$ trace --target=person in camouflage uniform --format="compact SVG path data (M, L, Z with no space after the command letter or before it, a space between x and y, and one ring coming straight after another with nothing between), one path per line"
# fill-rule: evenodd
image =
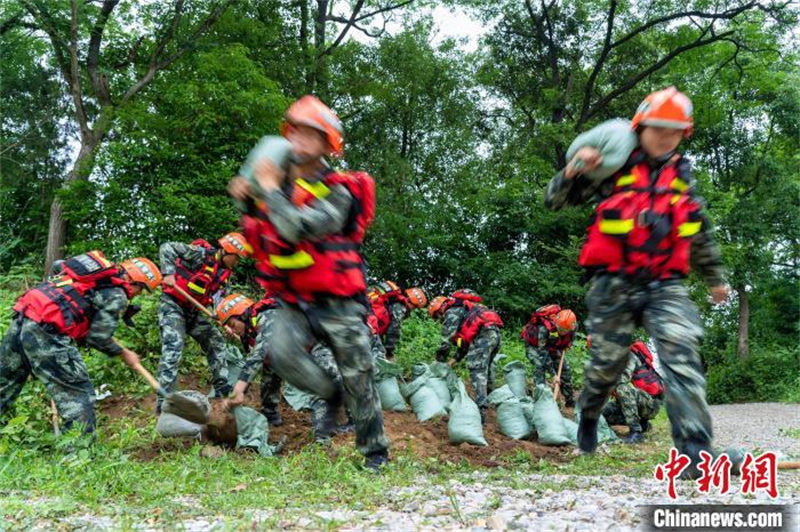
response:
M618 210L595 217L580 257L581 265L591 266L591 281L586 297L588 312L587 327L592 339L591 357L584 372L584 388L579 400L582 414L578 435L579 447L585 452L593 452L597 444L597 420L612 388L616 385L629 360L629 349L635 327L642 325L655 342L665 377L666 390L665 405L672 427L673 440L677 449L691 458L691 464L684 474L685 479L698 476L699 451L712 452L712 426L705 393L706 383L698 351L702 332L698 311L681 280L692 265L711 288L713 300L718 303L725 300L728 294L720 252L712 238L708 219L699 209L700 202L692 197L687 161L675 151L683 136L691 132L691 101L672 87L649 96L638 110L631 126L638 134L640 149L633 152L621 170L605 180L584 178L582 174L595 168L603 161L600 152L592 147L581 147L564 170L557 173L549 183L545 195L545 206L555 211L566 205L578 205L596 198L612 201L633 201L637 194L655 194L670 190L669 203L659 201L660 209L673 209L672 216L646 210L633 214L633 229L652 232L642 248L643 253L658 253L646 266L633 268L645 257L621 254L613 258L604 257L603 252L613 253L631 227L610 217L623 213L624 203L617 203ZM677 208L691 208L688 222L668 238L658 241L663 224L684 215ZM596 236L607 220L608 233L614 231L624 236L604 240ZM637 186L629 195L620 195L619 190L649 178L650 188ZM650 247L653 239L660 246L669 241L671 249ZM661 189L654 186L666 179L671 181ZM664 270L665 261L674 261L670 270Z
M451 297L441 306L432 305L429 312L433 318L442 320L442 343L435 356L437 361L444 362L448 360L451 346L457 345L455 364L465 358L475 396L475 401L481 412L482 420L485 416L484 412L488 407L488 395L491 391L491 384L489 380L489 371L491 364L501 345L501 337L500 328L502 324L498 317L494 320L481 321L481 316L497 316L494 312L482 305ZM474 308L478 318L474 325L477 329L472 339L466 341L462 338L471 321L467 319Z
M282 381L271 367L269 360L269 348L272 342L272 328L277 302L268 296L256 303L240 294L231 294L221 300L216 309L217 316L220 322L231 328L240 339L246 354L238 379L234 387L230 403L235 406L243 403L246 389L257 373L261 372L260 396L262 407L261 411L272 426L280 426L282 421L279 411L281 385Z
M630 430L628 436L622 440L626 443L639 443L644 441L643 433L650 429L650 420L655 418L659 411L663 402L663 397L659 395L653 395L633 385L633 375L639 371L645 371L650 369L631 350L627 366L621 375L615 391L612 395L613 399L608 402L602 410L602 414L609 423L618 425L623 424L627 425Z
M198 240L189 245L176 242L163 243L160 247L160 262L165 286L161 297L158 314L162 343L162 351L157 372L158 383L168 392L174 391L177 384L178 370L187 334L199 343L206 357L212 376L212 386L217 397L226 397L232 389L229 380L225 341L221 332L190 302L175 287L180 287L204 306L212 304L213 297L223 289L231 272L240 258L249 256L249 246L242 235L230 232L219 240L219 247L212 246L206 242ZM159 396L157 403L157 413L160 413L163 398Z
M342 148L341 124L333 112L314 96L305 96L290 106L286 114L286 139L275 139L273 143L290 146L291 154L286 161L271 161L269 157L260 157L250 169L243 167L229 185L230 194L241 203L245 233L254 249L259 280L280 302L274 319L270 361L277 374L296 387L330 402L329 417L344 400L352 415L355 425L357 447L365 457L365 467L377 471L389 461L380 400L375 386L367 314L365 264L359 248L374 215L374 180L363 172L333 172L323 158L326 154L337 154ZM306 353L317 342L324 342L332 351L345 391Z
M124 283L97 282L76 296L74 291L54 294L63 287L75 288L81 283L69 274L54 276L25 294L18 300L12 321L0 346L0 420L6 415L31 374L43 382L56 407L66 429L79 424L86 433L93 433L95 426L95 392L84 361L78 347L84 345L98 350L111 357L119 357L132 369L140 364L138 355L114 341L113 334L129 306L129 301L144 289L152 290L159 286L161 278L155 265L147 259L138 258L121 263L118 270L111 265L108 269L113 269ZM82 317L60 310L60 321L55 309L48 307L63 304L82 306ZM37 304L36 293L52 296L46 305ZM69 326L82 323L85 328L81 334ZM99 252L92 252L96 258L103 257ZM70 258L64 263L70 265Z
M564 395L566 407L574 407L575 403L571 365L565 352L572 346L576 322L572 311L566 309L553 316L543 316L538 319L536 313L525 329L522 338L526 338L525 347L526 356L534 369L534 385L546 384L546 375L549 371L554 377L558 376L558 368L561 363L560 392ZM563 329L557 325L562 314L566 315L567 328ZM527 341L527 334L537 341ZM543 320L548 320L547 326ZM563 364L560 362L563 355Z

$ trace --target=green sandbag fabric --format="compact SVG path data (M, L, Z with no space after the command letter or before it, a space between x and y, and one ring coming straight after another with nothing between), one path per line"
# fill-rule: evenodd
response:
M401 392L409 401L419 421L426 421L435 417L446 415L446 411L434 389L429 384L427 376L423 374L405 385L401 386Z
M599 443L616 443L620 441L619 438L610 426L605 418L601 415L598 420L597 430L598 440ZM580 423L580 411L576 409L575 416L577 422ZM577 438L575 443L577 445Z
M563 445L572 443L564 424L564 420L554 399L550 388L544 385L538 385L535 389L533 411L533 424L537 433L537 439L539 443L546 445Z
M269 426L268 422L265 416L253 409L248 407L239 406L233 409L233 413L236 421L237 429L237 437L236 448L248 448L256 450L262 457L270 457L274 455L272 447L268 444Z
M563 420L565 431L570 440L570 443L577 446L578 423L568 418L564 417Z
M310 410L312 402L314 399L314 395L299 389L290 383L288 382L284 382L283 389L283 395L288 404L296 411Z
M525 367L521 361L512 361L503 368L505 382L516 396L519 398L527 396L527 377Z
M271 160L275 165L288 171L288 165L290 160L291 150L291 145L288 140L280 136L266 136L261 138L254 148L250 151L245 161L239 169L238 174L246 179L254 190L256 196L263 196L264 192L254 177L254 168L257 162L263 159ZM239 210L244 212L245 206L239 200L233 200Z
M452 399L450 390L448 386L448 379L453 372L448 364L440 362L434 362L429 367L430 376L429 377L429 383L436 393L445 408L448 407Z
M480 446L488 446L483 434L480 411L477 405L468 395L464 384L461 380L450 379L450 385L453 392L453 397L448 409L449 414L448 427L448 435L451 443L458 444L464 442Z
M384 359L379 358L374 361L375 367L375 381L381 403L382 409L392 411L407 411L407 406L402 396L398 380L403 371L401 367Z
M584 173L585 176L594 181L601 181L611 176L623 166L632 152L638 145L638 135L631 130L630 122L622 119L613 119L602 123L576 137L567 150L567 161L570 161L580 148L588 146L597 148L602 155L602 162L598 167L591 171Z
M498 425L501 433L513 439L524 439L531 435L531 426L526 418L521 404L519 399L511 390L507 384L491 392L487 399L496 409Z

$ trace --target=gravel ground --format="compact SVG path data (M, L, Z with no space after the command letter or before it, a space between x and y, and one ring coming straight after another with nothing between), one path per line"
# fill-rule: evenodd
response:
M387 502L378 510L316 508L289 508L278 510L253 510L251 523L230 523L219 515L185 521L173 527L195 532L244 527L258 529L261 522L277 523L278 529L313 530L328 528L351 531L362 530L492 530L619 531L636 530L641 522L639 506L646 504L669 504L665 484L652 478L631 478L621 475L599 476L553 475L511 473L499 479L496 473L480 470L442 485L422 476L412 487L398 488L387 494ZM713 406L712 411L718 447L732 446L752 450L773 450L786 459L800 457L800 442L797 432L800 427L800 405L761 403L755 404ZM733 494L699 494L693 482L678 482L678 504L794 504L796 519L800 519L800 470L778 472L779 497L771 501L765 493L745 496L738 493L739 481L734 478L731 483ZM72 528L99 529L116 528L113 520L97 516L71 516L58 524ZM182 502L192 507L191 498L183 497ZM53 522L44 524L42 531L52 527Z
M729 446L741 447L747 450L775 451L781 459L800 459L800 405L781 403L749 403L743 404L713 405L711 409L716 445L723 448ZM786 431L792 429L793 436Z

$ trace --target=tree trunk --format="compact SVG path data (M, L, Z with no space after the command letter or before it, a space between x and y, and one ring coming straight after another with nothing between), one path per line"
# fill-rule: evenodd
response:
M741 286L736 289L739 302L738 344L737 349L737 354L740 359L744 359L748 357L749 353L749 344L748 340L749 334L749 297L744 286Z
M50 275L53 263L64 256L64 247L66 243L67 225L64 216L63 207L56 193L51 205L48 232L48 239L45 254L45 274ZM100 140L91 139L82 139L81 147L72 168L68 174L64 184L65 188L75 181L81 179L87 179L93 169L95 153Z

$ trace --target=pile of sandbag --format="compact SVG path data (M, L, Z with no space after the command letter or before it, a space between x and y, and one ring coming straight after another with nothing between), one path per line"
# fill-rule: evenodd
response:
M412 368L412 380L401 386L401 392L408 401L417 417L418 421L426 421L433 418L446 415L445 407L437 391L437 384L430 382L435 378L431 373L429 367L425 364L415 364Z
M544 445L566 445L574 442L571 434L573 427L569 424L575 424L571 420L567 420L563 417L555 400L551 389L545 385L537 385L535 390L532 408L529 410L530 420L536 431L538 442ZM577 424L573 429L577 431Z
M375 368L375 382L381 404L383 410L400 412L407 411L407 406L400 389L400 385L403 369L399 366L383 358L376 358L374 362Z
M530 436L531 430L531 426L530 421L526 418L521 399L517 397L507 384L491 392L487 398L490 404L495 407L498 426L501 433L513 439L524 439Z
M614 443L619 442L619 438L610 426L605 418L601 414L598 420L597 431L598 443ZM577 425L580 421L580 411L576 409L575 437L573 443L577 446Z

